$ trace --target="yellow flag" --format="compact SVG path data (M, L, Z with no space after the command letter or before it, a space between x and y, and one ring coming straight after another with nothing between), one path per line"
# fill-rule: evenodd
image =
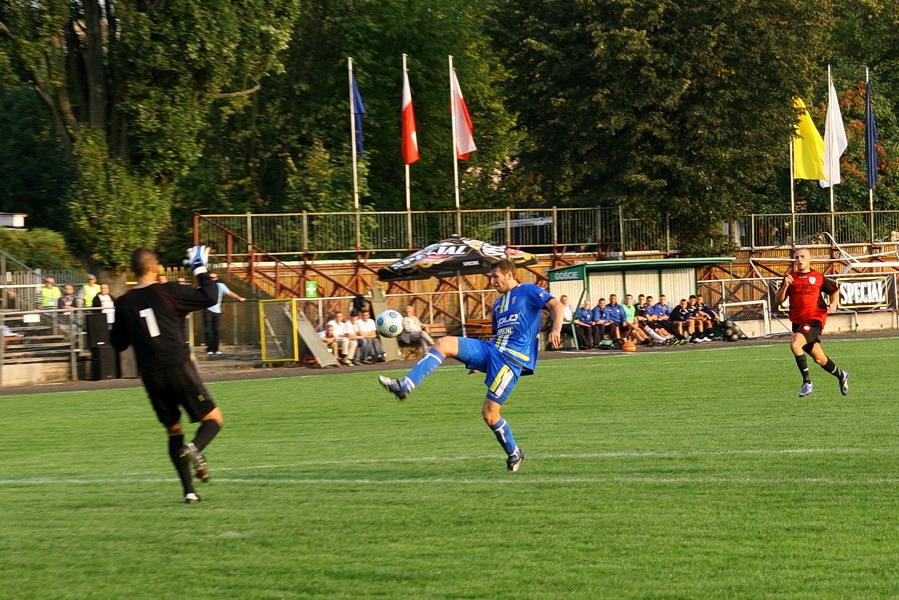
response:
M823 170L824 164L824 152L825 146L824 141L813 123L804 103L800 98L794 98L794 107L802 110L796 128L796 137L794 137L793 168L793 179L827 180Z

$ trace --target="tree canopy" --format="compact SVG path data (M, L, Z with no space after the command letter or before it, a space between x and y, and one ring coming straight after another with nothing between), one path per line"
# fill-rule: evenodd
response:
M359 170L363 205L385 211L404 207L404 170L400 152L401 57L407 53L422 158L410 168L414 209L452 208L453 188L447 57L453 55L474 125L478 151L462 165L463 207L620 205L635 216L676 218L687 233L686 243L714 249L717 223L753 211L783 211L789 206L788 145L796 115L791 98L804 98L821 130L826 99L826 66L832 64L850 144L842 163L844 182L835 190L840 211L868 207L864 163L864 67L872 67L882 176L877 191L878 207L898 207L896 125L899 101L891 92L899 82L899 0L825 0L812 7L799 0L735 0L729 3L664 0L231 0L93 0L76 2L0 0L0 102L9 118L0 119L0 128L12 142L0 159L10 176L1 206L18 211L23 203L58 209L34 211L35 225L61 226L89 259L110 267L122 266L126 249L162 238L172 249L184 246L194 212L344 210L353 206L346 60L351 56L367 112L363 120L365 152ZM796 182L797 194L811 210L826 207L828 193L815 182ZM41 114L24 97L27 90L44 105Z

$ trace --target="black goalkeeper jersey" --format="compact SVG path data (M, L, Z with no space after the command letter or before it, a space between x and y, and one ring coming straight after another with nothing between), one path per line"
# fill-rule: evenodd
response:
M136 286L116 300L115 317L112 333L112 343L120 353L130 345L134 347L136 359L141 373L165 368L189 360L190 353L184 337L184 320L189 312L200 310L218 303L218 288L208 274L204 273L198 276L200 286L196 288L174 282L162 284L156 283Z

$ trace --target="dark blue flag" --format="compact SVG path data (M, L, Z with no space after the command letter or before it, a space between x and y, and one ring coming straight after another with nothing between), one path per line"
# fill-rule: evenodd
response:
M354 121L354 131L356 138L356 146L357 156L361 158L364 153L363 146L362 123L362 116L366 113L354 73L352 76L352 97Z
M876 146L878 137L874 116L872 104L872 88L869 80L866 84L866 117L865 149L867 168L867 176L869 188L873 190L876 186L878 173L878 159Z

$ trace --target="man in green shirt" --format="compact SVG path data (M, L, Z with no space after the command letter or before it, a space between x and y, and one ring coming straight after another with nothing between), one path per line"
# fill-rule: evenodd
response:
M55 279L52 277L47 277L44 281L45 285L39 289L36 303L39 308L44 309L54 309L58 308L58 301L62 294L60 289L55 284Z
M91 274L87 274L87 283L83 284L81 290L82 306L87 307L92 307L94 297L99 293L101 288L97 281L96 275Z

